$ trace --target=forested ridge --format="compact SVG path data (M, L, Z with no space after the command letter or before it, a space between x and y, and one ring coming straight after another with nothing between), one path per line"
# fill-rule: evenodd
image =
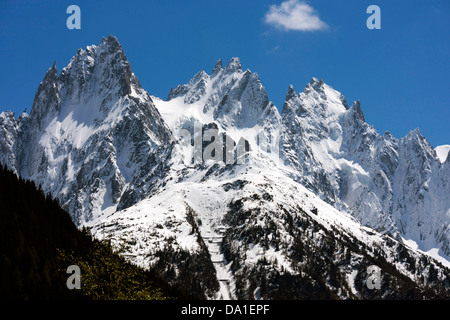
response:
M4 166L0 167L0 298L5 299L33 300L38 299L90 299L99 300L122 299L163 299L186 298L159 278L151 271L142 269L128 262L116 252L109 241L100 241L92 237L86 229L80 231L74 225L68 213L61 209L57 201L49 195L45 195L40 187L31 182L18 177ZM65 282L72 275L66 271L69 265L79 265L81 272L81 288L69 290Z

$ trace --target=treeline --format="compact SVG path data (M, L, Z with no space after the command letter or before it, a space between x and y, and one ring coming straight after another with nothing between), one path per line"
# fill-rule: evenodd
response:
M74 225L68 213L61 209L57 201L43 192L40 186L36 187L34 183L18 177L4 166L0 166L0 299L99 299L103 300L116 299L163 299L186 298L175 289L169 286L154 274L128 262L114 250L109 242L93 239L87 230L80 231ZM66 282L71 275L66 272L69 265L79 265L81 272L81 289L68 289Z

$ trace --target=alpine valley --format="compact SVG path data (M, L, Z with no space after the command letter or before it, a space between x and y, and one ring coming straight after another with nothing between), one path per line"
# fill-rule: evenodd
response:
M99 44L80 49L59 74L55 63L47 72L36 93L30 114L16 115L8 110L0 114L0 161L22 178L32 180L53 196L70 215L76 226L89 228L96 238L109 238L124 249L123 254L133 263L153 270L168 282L191 296L208 299L423 299L450 298L450 165L449 148L433 148L417 128L398 140L388 132L381 135L365 121L359 100L349 106L343 95L319 79L313 78L299 94L289 85L281 114L270 100L257 74L243 69L239 58L232 58L225 66L220 59L209 73L200 70L188 83L173 88L165 100L153 96L142 88L116 38L110 35ZM378 266L378 279L371 272L371 266ZM201 144L200 160L195 145ZM379 281L375 288L368 282Z

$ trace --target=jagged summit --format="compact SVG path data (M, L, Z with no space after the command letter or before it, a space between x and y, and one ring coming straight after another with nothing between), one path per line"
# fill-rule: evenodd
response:
M118 40L112 35L107 38L103 38L101 44L89 46L84 50L79 50L76 56L72 58L67 67L63 69L59 78L62 91L66 90L69 94L73 92L79 93L82 92L90 95L103 96L104 92L88 85L90 83L100 83L99 89L106 88L112 93L118 96L124 96L130 94L135 90L142 90L139 82L135 76ZM73 101L75 105L79 102Z
M193 103L199 101L206 93L206 87L208 83L213 81L219 83L228 75L232 77L237 76L243 72L239 58L231 58L224 69L222 66L222 59L220 58L216 63L210 75L209 75L203 70L199 71L187 84L180 85L170 90L167 100L168 101L181 96L185 96L185 103ZM236 79L231 79L231 81L235 81ZM247 69L248 73L250 73Z
M358 100L354 102L351 108L351 109L354 113L357 119L361 121L365 122L365 120L361 107L359 98Z
M295 104L292 103L298 95L297 94L293 86L294 85L289 85L289 86L285 99L281 113L281 115L287 114L291 114L296 111L293 109L295 108Z
M210 76L204 71L198 72L187 84L179 85L175 88L170 90L167 100L168 102L177 99L182 100L187 106L192 105L196 108L198 108L197 113L201 113L216 121L224 128L249 128L258 125L264 126L264 123L269 122L278 121L279 116L278 112L273 104L269 99L266 91L261 82L257 73L253 73L247 69L243 73L240 59L233 56L224 68L222 68L222 59L218 60Z
M423 138L423 136L419 128L417 126L415 129L411 130L406 134L405 138L415 138L413 137Z
M112 36L114 35L110 35L107 37L103 37L102 40L101 45L107 45L111 47L113 51L114 50L119 50L123 51L122 47L117 38L118 37Z
M319 88L325 84L323 80L321 78L319 79L315 77L312 77L309 83L309 85L315 87L315 88Z
M39 123L45 116L46 116L50 113L52 114L60 110L58 80L58 73L55 61L52 67L48 69L42 81L39 85L35 96L30 114L31 118L36 118Z
M290 84L288 90L288 92L286 96L286 100L288 100L290 97L295 96L297 95L294 88L292 84Z
M133 73L117 38L110 36L97 45L88 46L85 50L80 49L63 70L59 76L55 64L48 70L37 91L30 117L22 117L15 122L16 129L14 151L17 156L12 168L22 176L39 182L45 190L57 196L61 204L71 213L75 223L80 224L90 220L108 208L126 207L151 190L149 185L154 177L158 176L161 172L143 169L164 153L170 152L172 135L156 109L148 93L144 91ZM138 179L145 190L139 190L135 186L128 190L127 184ZM128 151L135 155L130 160L120 151L123 146L127 146ZM156 167L164 165L162 161ZM144 173L138 177L137 172Z
M220 58L217 62L212 71L211 75L212 77L216 75L221 71L222 71L222 59Z
M61 121L71 115L71 117L79 122L89 125L93 123L101 124L113 111L114 106L118 99L130 98L134 96L145 96L146 101L150 99L135 76L119 42L115 36L103 37L101 44L88 46L84 49L79 49L76 55L72 57L68 65L64 67L59 75L56 66L56 61L46 74L37 91L30 114L31 121L40 127L46 125L53 117L58 116Z
M224 71L226 74L238 72L243 70L242 69L241 63L239 58L235 57L232 57L224 69Z
M342 94L325 83L324 83L322 79L312 78L311 82L307 84L303 91L297 95L292 85L289 86L282 112L282 117L292 117L294 113L298 115L305 114L314 114L319 117L325 118L344 113L349 108L345 98Z

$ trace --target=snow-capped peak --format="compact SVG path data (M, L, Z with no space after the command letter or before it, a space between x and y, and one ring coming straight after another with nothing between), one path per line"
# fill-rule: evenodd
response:
M150 190L149 185L159 173L153 169L145 170L145 166L163 153L170 152L172 135L156 109L149 95L142 89L127 60L121 46L115 37L110 36L97 45L88 46L85 50L80 49L58 76L55 63L47 72L37 91L30 117L22 117L23 127L17 135L15 143L18 156L14 168L22 177L30 178L41 184L45 191L57 196L61 203L72 215L76 224L82 224L109 210L114 210L118 206L125 207L134 203ZM128 189L128 184L139 179L141 186ZM160 161L157 166L163 166L165 161Z
M240 58L231 58L226 67L222 69L222 61L220 58L214 68L211 76L204 71L198 72L187 84L179 85L170 91L167 101L172 103L160 108L160 112L167 115L170 109L180 109L178 106L181 103L185 105L182 109L195 111L187 111L195 113L197 119L202 118L206 123L216 121L222 129L229 130L232 128L252 128L258 125L264 127L266 122L278 121L279 115L275 106L271 103L265 90L257 74L247 70L243 73ZM170 123L175 123L171 117Z
M358 100L354 102L351 108L352 111L355 116L356 119L361 121L365 122L365 119L361 108L360 101Z
M219 73L219 72L223 70L222 67L222 59L220 58L217 62L212 71L211 77L213 77Z
M283 117L291 118L295 114L297 115L310 116L314 115L316 117L326 118L338 116L348 110L348 106L344 96L330 86L325 83L320 79L312 78L311 82L307 84L304 90L300 94L296 95L292 85L289 87L282 113Z
M240 59L236 57L232 57L224 69L225 74L228 74L238 72L242 72L242 69Z
M105 99L109 96L122 97L132 93L134 91L142 91L140 85L133 73L120 44L115 37L109 36L108 38L104 38L99 46L88 46L85 50L79 49L76 55L72 58L67 67L63 69L58 79L61 86L61 90L62 100L69 99L63 102L79 106L81 97L101 100ZM95 87L90 85L95 83Z
M57 83L58 74L55 61L52 67L48 69L41 83L40 83L34 99L32 108L30 114L31 118L36 118L38 122L41 122L43 118L49 116L53 115L60 110L59 97L59 91Z
M291 98L298 95L296 94L298 93L296 93L292 84L290 84L288 90L285 100L289 100Z

